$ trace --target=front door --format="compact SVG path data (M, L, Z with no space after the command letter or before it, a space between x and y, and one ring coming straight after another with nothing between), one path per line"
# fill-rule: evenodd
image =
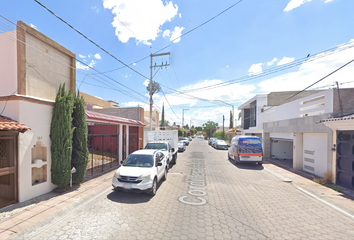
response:
M0 131L0 208L10 204L17 203L17 160L16 151L17 133L15 133L4 131Z
M337 184L338 184L351 189L354 189L354 131L337 131L337 152L336 156L337 160Z

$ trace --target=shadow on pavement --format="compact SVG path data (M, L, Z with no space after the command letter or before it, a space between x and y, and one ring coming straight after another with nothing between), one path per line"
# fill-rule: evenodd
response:
M253 170L263 170L264 168L264 167L259 165L256 163L242 163L244 162L238 163L236 165L235 161L229 159L230 164L231 163L238 168L242 169Z
M107 195L107 198L112 201L120 203L131 204L136 204L149 202L150 200L153 196L149 195L148 193L140 192L135 192L120 190L117 191L112 189L112 192ZM157 191L156 195L159 194L159 188L161 184L164 181L160 181L157 185Z

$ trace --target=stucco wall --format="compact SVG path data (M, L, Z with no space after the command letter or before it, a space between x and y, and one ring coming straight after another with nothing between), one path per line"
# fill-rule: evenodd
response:
M135 108L116 108L98 109L94 109L90 111L93 111L109 115L111 115L126 118L130 119L135 120L141 121L141 118L140 113L141 115L140 109L142 108L138 107L133 107Z
M348 88L346 89L340 89L338 95L338 91L337 89L333 89L334 96L333 99L333 113L335 117L337 117L341 116L341 113L340 102L342 103L343 113L343 115L349 114L353 114L354 112L354 88ZM340 95L340 99L339 97Z
M299 91L295 91L279 92L272 92L267 95L267 100L268 106L278 106L295 100L312 95L319 92L324 91L322 90L313 90L309 91L306 91L299 93ZM288 98L294 95L296 94L298 94L290 99L288 99Z
M16 43L16 30L0 34L0 81L1 85L0 90L0 96L5 96L9 95L13 93L17 93L16 88L17 90L17 62L16 57L17 53L16 48L17 44Z
M85 101L85 103L90 103L94 105L100 106L104 108L111 108L111 103L100 98L92 96L88 94L81 92L80 91L80 96L84 96L83 97Z
M20 113L19 121L27 126L31 128L31 130L19 135L19 182L18 186L19 192L19 201L22 202L45 193L49 192L55 188L56 186L51 183L51 155L50 151L51 143L49 135L50 133L50 127L52 115L52 106L42 105L24 101L18 101ZM32 168L34 165L32 164L31 153L32 149L39 139L41 140L47 149L47 181L32 186Z

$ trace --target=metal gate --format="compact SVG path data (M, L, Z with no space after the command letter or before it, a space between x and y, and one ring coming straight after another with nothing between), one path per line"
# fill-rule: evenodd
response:
M337 131L337 151L336 155L337 167L337 171L336 176L337 184L354 190L354 131Z
M17 169L16 152L16 148L17 134L10 134L3 132L5 133L0 133L0 208L13 203L17 202Z

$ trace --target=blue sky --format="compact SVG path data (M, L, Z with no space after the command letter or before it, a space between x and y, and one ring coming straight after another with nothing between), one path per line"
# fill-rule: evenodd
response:
M170 63L169 67L153 71L153 80L162 85L162 91L154 95L154 107L161 111L164 103L167 121L182 124L182 109L190 109L185 111L185 122L198 126L209 120L222 124L222 114L226 119L225 123L228 127L231 105L234 105L236 118L238 106L256 94L277 91L289 91L300 90L315 82L354 58L354 1L348 0L235 0L212 1L208 0L172 1L150 0L37 0L96 43L120 61L115 59L74 31L33 0L1 0L0 8L0 32L14 31L15 26L2 17L5 17L15 22L21 19L76 54L77 58L93 68L88 67L77 62L77 87L81 91L104 99L118 102L121 107L142 106L148 111L149 101L146 85L150 76L150 54L170 52L171 57L155 57L153 64ZM335 74L319 83L312 88L332 88L335 81L339 82L341 87L354 87L354 64L352 63ZM123 66L122 61L136 71ZM217 14L229 9L213 19ZM94 69L106 74L98 74Z

